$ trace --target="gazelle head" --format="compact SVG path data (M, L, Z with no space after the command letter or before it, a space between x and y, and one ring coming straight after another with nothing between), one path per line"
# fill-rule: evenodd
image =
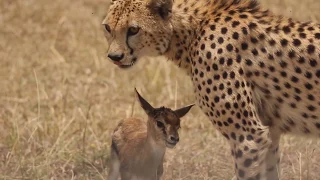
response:
M155 130L155 134L163 140L168 148L173 148L179 141L179 135L178 131L180 128L180 118L186 115L194 104L189 105L176 110L171 110L170 108L162 107L158 108L154 108L140 95L136 89L135 89L139 102L141 106L142 107L149 118L148 119L149 123L151 124L153 128L151 129Z

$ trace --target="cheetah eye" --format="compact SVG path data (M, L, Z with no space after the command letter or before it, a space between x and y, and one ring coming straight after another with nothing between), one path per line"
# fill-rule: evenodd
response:
M110 33L111 31L111 29L109 25L108 24L104 24L104 27L106 31Z
M128 32L128 36L130 36L135 35L139 32L140 28L136 26L131 26L133 27L129 27Z
M158 121L156 121L157 127L162 128L164 128L164 124L162 122Z

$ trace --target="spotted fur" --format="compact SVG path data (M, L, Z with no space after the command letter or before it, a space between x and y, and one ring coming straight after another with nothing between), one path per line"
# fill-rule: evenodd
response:
M111 29L107 36L111 46L108 53L124 53L124 57L117 61L111 58L113 62L121 67L131 67L141 56L155 56L164 55L180 67L185 69L192 79L198 104L214 125L225 137L229 141L235 165L235 179L248 180L258 179L265 180L275 180L280 178L279 161L279 139L281 134L288 133L320 138L320 25L312 22L301 22L288 18L277 16L266 10L263 10L255 0L174 0L172 8L167 6L172 0L115 0L103 24ZM140 31L134 35L127 34L130 26L140 27ZM129 54L127 49L133 49ZM122 46L113 46L120 43Z

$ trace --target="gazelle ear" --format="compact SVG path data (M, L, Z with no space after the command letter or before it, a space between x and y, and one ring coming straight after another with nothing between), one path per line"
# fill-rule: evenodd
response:
M178 109L174 111L179 118L180 118L186 115L189 111L195 104L190 104L192 105L189 105L185 107Z
M161 16L162 18L166 20L171 15L172 11L173 0L150 0L148 6L154 14L157 14Z
M146 114L150 115L154 109L144 98L140 95L136 89L135 87L135 91L138 98L139 102L141 106L144 110L146 113Z

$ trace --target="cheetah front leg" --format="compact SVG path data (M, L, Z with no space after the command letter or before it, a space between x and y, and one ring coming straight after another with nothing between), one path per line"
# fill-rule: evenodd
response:
M281 133L279 131L272 128L270 128L270 137L272 142L270 147L269 148L265 159L266 167L266 174L267 180L278 180L280 177L280 173L279 168L280 158L279 145L280 137Z
M233 139L237 139L239 142L232 141L230 142L232 151L232 156L234 157L235 169L236 177L232 179L243 180L269 180L268 175L266 171L267 167L267 162L265 161L267 156L269 147L271 142L268 136L268 130L259 130L256 135L250 134L243 136L244 135L230 137Z
M263 164L265 164L266 170L265 176L267 180L279 180L280 176L279 166L280 160L279 145L280 137L281 133L271 128L270 131L271 144L267 151ZM235 176L231 179L233 180L237 180L237 176Z
M229 141L231 148L231 152L234 160L236 180L272 180L268 177L270 173L267 172L268 165L274 164L274 160L267 160L267 158L274 155L269 154L269 149L271 153L273 148L271 138L269 132L269 128L263 125L255 112L255 107L251 105L240 107L236 104L239 102L244 105L244 101L240 100L231 103L238 107L236 110L230 110L225 113L222 117L220 111L228 110L230 106L231 102L229 100L225 101L220 101L220 103L215 105L217 107L227 107L227 109L221 109L214 111L218 114L215 115L211 113L215 118L212 118L213 123L217 125L219 130ZM218 116L220 113L220 117Z
M271 148L272 141L269 132L269 128L263 124L257 113L257 108L253 102L252 91L250 83L246 83L244 79L240 79L243 83L242 88L233 87L231 82L225 81L219 81L219 91L214 92L212 99L208 104L215 108L205 108L203 100L209 99L205 97L201 97L197 99L200 100L200 107L207 112L205 113L209 116L213 123L218 129L228 140L231 147L231 150L235 165L235 175L237 180L269 180L267 174L267 163L266 159L270 146ZM223 90L227 88L227 94ZM237 82L233 83L237 85Z

